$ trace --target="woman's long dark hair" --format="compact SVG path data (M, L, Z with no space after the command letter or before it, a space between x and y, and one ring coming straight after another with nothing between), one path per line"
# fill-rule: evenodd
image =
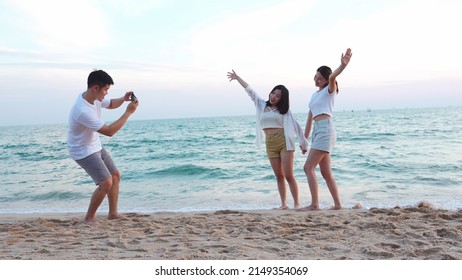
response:
M330 67L326 66L322 66L317 69L317 72L319 72L327 82L327 84L323 86L323 88L327 86L328 86L329 77L332 73L332 71ZM338 94L339 90L339 89L337 81L336 82L336 91Z
M278 85L273 88L269 95L273 92L278 89L281 91L281 98L277 105L276 105L280 114L285 114L288 112L289 108L289 92L287 88L283 85ZM271 105L269 99L266 101L266 105L269 106Z

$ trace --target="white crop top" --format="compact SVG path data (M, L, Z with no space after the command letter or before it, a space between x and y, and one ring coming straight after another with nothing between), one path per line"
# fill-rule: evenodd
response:
M326 114L332 117L333 115L333 109L334 105L335 97L338 94L335 92L330 94L328 91L328 86L327 86L322 89L316 92L312 95L311 100L309 104L309 107L312 114L313 118L317 116L322 114Z
M260 119L261 123L261 127L262 129L273 128L283 128L283 115L279 113L278 109L273 109L269 107L268 107L270 110L266 112L264 110L261 114Z

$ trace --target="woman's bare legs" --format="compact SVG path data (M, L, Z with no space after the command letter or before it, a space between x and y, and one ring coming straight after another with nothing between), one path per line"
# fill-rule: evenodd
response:
M319 210L318 186L318 182L317 177L315 171L316 166L319 164L321 173L326 182L326 183L334 201L334 207L331 209L337 210L342 208L341 204L338 190L335 179L332 172L331 167L331 157L329 153L322 151L311 149L305 164L304 169L308 182L312 199L311 205L307 207L302 208L301 210Z
M334 201L334 205L333 210L338 210L342 208L339 194L335 179L333 173L331 169L331 157L329 153L327 153L323 158L319 164L320 168L321 174L325 180L329 190L331 194Z
M294 152L292 151L288 151L290 152L284 153L281 157L282 165L284 172L285 178L289 184L289 188L291 192L293 198L294 204L294 209L299 209L300 207L299 196L299 189L294 175L293 166Z
M288 152L281 156L281 158L269 158L272 168L277 180L278 189L281 199L281 206L277 209L285 210L289 208L286 198L286 190L285 181L287 180L294 202L294 209L299 209L300 207L299 197L298 190L298 185L295 178L293 171L293 162L294 152Z
M288 209L288 206L286 200L286 194L285 179L284 172L282 166L282 160L279 158L270 158L269 160L272 167L274 173L276 177L278 189L281 200L281 206L276 209L284 210Z
M299 210L307 210L305 211L314 210L319 210L318 186L318 181L317 176L315 170L316 166L321 162L327 153L325 152L313 149L310 149L309 154L304 166L304 170L307 177L309 187L312 200L311 205L310 205Z

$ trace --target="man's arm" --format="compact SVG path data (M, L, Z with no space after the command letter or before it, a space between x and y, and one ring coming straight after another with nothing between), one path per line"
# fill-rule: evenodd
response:
M138 100L134 100L136 101L133 101L128 105L126 110L120 118L109 125L105 124L104 123L103 127L98 130L98 132L104 135L111 137L122 128L128 119L136 110L138 106Z
M119 98L115 98L110 100L110 104L108 108L107 106L107 109L115 109L119 107L126 101L130 101L130 96L131 96L133 92L131 91L127 92L126 92L124 96Z

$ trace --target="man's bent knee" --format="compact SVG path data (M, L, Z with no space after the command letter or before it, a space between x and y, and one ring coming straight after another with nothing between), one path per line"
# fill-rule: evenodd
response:
M119 171L115 171L117 172L112 173L112 177L113 181L120 181L121 175L121 173Z
M100 190L106 192L104 193L108 193L112 187L113 183L112 177L108 177L108 178L104 180L99 183L99 188Z

